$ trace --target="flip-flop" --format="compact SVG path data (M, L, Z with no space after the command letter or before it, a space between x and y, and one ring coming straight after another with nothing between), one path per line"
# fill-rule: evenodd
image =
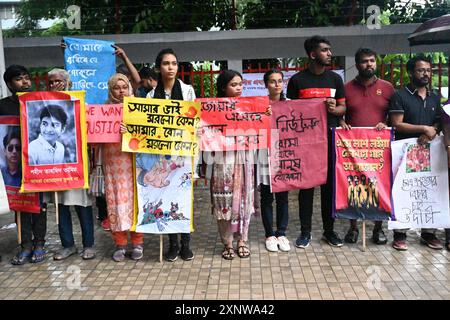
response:
M14 256L12 260L11 259L11 264L16 265L23 265L28 262L29 262L32 255L32 252L22 251L15 256Z
M43 262L46 258L47 251L43 249L38 249L33 251L30 262L33 263L38 263Z

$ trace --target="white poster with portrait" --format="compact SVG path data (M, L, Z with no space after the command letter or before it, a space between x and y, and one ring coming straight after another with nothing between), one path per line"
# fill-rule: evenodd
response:
M450 228L448 171L447 156L442 136L438 136L428 144L422 145L417 144L417 139L415 138L400 140L392 142L392 160L393 186L392 193L395 216L398 221L389 221L388 226L389 229L426 228Z

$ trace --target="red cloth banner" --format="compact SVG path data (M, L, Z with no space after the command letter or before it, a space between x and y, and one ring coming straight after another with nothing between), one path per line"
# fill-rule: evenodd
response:
M307 99L299 100L283 101L272 103L271 132L270 166L271 184L271 188L272 192L279 192L297 189L308 189L325 183L327 178L327 156L328 152L327 143L327 119L325 105L323 99Z
M123 107L122 104L107 104L101 105L91 104L87 104L86 107L87 133L87 143L121 143L120 125L122 118Z
M40 213L39 193L29 193L25 194L19 193L22 179L21 156L20 126L20 118L15 116L2 116L0 119L0 167L4 181L10 209L16 211L32 213Z
M268 97L241 97L237 98L208 98L196 99L201 105L201 120L199 130L201 141L201 151L207 151L255 150L260 149L267 149L269 144L270 116L265 115L269 105L269 101Z
M349 131L339 128L334 130L334 142L335 170L333 214L335 218L373 220L390 220L392 210L391 203L391 145L392 133L390 129L377 130L373 128L353 128Z
M55 191L87 188L87 151L85 126L84 107L84 102L74 98L68 94L60 92L33 92L20 95L22 154L22 162L23 172L21 192L48 191Z

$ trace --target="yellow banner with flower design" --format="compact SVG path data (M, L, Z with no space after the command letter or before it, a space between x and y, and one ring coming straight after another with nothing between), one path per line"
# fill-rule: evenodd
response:
M184 101L167 99L152 99L129 97L124 97L123 122L126 127L126 131L122 136L122 151L127 152L160 154L186 156L197 156L199 149L196 133L196 129L200 120L201 107L199 102Z

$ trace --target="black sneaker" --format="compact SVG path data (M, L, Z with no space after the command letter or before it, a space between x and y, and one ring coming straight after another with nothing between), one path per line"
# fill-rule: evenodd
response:
M169 250L165 255L165 259L168 261L172 262L177 260L178 256L179 250L177 246L171 246L170 245Z
M194 255L192 251L190 250L189 246L181 246L180 255L183 260L188 261L194 259Z
M326 241L330 246L339 247L343 246L343 242L342 241L339 237L336 232L332 231L330 232L325 232L322 239Z
M311 234L308 232L302 232L296 240L295 245L296 247L305 249L306 248L310 245L311 239Z

